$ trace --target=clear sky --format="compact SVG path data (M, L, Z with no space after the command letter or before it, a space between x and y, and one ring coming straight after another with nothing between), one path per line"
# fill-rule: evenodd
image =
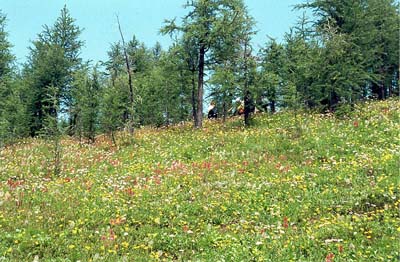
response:
M116 19L116 13L119 17L124 35L127 40L131 38L133 34L148 47L152 47L158 40L165 50L171 43L170 37L157 33L163 24L164 19L180 18L188 12L182 7L186 0L55 0L0 0L0 9L7 17L7 24L6 29L9 34L8 39L14 46L12 50L19 63L25 62L31 43L43 29L43 25L52 26L59 15L62 8L65 4L79 27L84 29L80 39L85 42L85 46L82 50L82 59L87 60L105 60L107 51L112 43L120 40ZM282 40L283 35L298 19L302 12L292 10L294 5L303 2L302 0L244 0L250 13L255 19L257 23L256 28L258 32L253 41L257 49L267 41L267 35Z

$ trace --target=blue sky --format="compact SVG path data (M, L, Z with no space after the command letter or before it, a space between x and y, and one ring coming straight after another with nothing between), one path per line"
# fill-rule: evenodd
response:
M9 34L8 39L14 46L12 50L19 63L25 62L31 43L43 29L43 25L52 26L65 4L79 27L84 29L81 38L85 42L85 46L82 50L82 59L97 61L106 59L106 53L112 43L120 39L115 14L119 16L125 39L130 39L133 34L148 47L152 47L158 40L165 50L171 43L170 37L157 33L163 24L164 19L180 18L188 12L182 7L186 0L153 0L149 1L139 0L0 0L0 9L7 17L7 24L6 29ZM293 11L293 6L304 1L299 0L244 0L250 13L255 19L257 23L256 28L258 32L253 41L257 49L267 41L267 35L281 40L283 36L301 15L301 11Z

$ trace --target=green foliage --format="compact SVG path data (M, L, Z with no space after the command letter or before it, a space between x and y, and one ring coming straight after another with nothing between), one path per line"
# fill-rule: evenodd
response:
M360 100L362 96L362 86L372 80L372 76L364 69L364 61L358 47L346 35L338 34L333 29L327 28L326 37L324 40L325 47L321 56L320 65L326 65L320 72L322 78L317 80L315 84L321 88L321 100L322 104L326 105L332 110L339 102L343 100L349 103Z
M61 139L64 132L61 130L61 126L58 119L58 113L60 109L58 97L59 93L59 88L53 86L49 86L47 95L43 102L47 106L44 111L46 112L43 122L43 127L40 131L40 135L47 141L50 148L50 154L47 159L50 164L52 170L50 171L53 175L57 176L60 174L62 165L61 158L62 156Z
M335 1L327 1L316 0L297 6L301 8L308 8L314 11L316 23L315 32L330 40L324 41L326 53L322 55L324 62L334 66L332 75L325 77L337 81L340 77L349 78L342 89L350 90L356 86L356 90L348 91L358 100L360 92L363 97L375 96L382 99L394 94L394 88L398 85L397 81L399 64L398 60L399 54L397 41L399 28L398 2L391 0L378 1L380 0L354 1L345 0ZM332 86L330 94L335 93L335 96L342 97L347 95L337 93ZM336 60L328 55L335 55L340 60ZM396 79L394 85L392 79ZM328 85L333 84L328 81Z
M197 94L192 103L194 114L194 123L195 127L202 127L203 109L204 81L205 70L212 69L211 63L222 63L230 59L232 62L232 56L236 56L240 47L245 41L249 41L249 32L253 24L252 20L248 15L246 9L242 0L229 1L221 0L216 1L206 0L197 0L193 1L188 1L184 8L190 9L188 15L183 18L181 26L176 25L175 20L167 21L166 25L160 32L167 34L182 33L183 43L190 43L192 47L186 49L186 54L189 55L194 53L198 53L197 67L198 73L196 90Z
M12 46L8 40L7 39L8 34L6 30L6 16L0 11L0 81L4 81L5 78L11 73L12 69L12 65L14 58L10 51L10 50Z
M275 105L278 103L283 92L283 88L289 85L288 81L284 82L287 76L287 72L286 72L289 61L286 60L286 56L285 51L283 46L275 42L275 40L271 39L264 49L263 48L258 56L262 59L260 64L261 68L259 75L258 87L256 91L256 98L260 106L263 110L267 111L268 104L270 107L270 111L275 113Z
M73 72L77 70L82 62L79 56L80 50L84 43L78 39L81 31L74 23L74 19L70 16L69 11L64 7L61 12L53 27L44 26L43 32L38 35L38 39L33 41L33 45L28 62L25 67L26 82L29 88L28 92L31 100L28 110L31 117L31 135L36 135L40 132L44 125L45 115L54 110L45 100L49 92L48 88L51 86L58 88L56 95L60 109L56 113L65 113L72 118L69 112L73 100L71 88L73 80Z
M15 141L22 136L26 136L28 127L27 125L26 102L26 95L21 81L15 73L14 61L15 57L11 53L11 44L7 41L6 22L6 16L0 12L0 148L7 144Z
M159 55L154 67L144 75L139 76L137 84L139 96L142 98L137 109L137 113L140 117L140 124L145 125L164 126L186 120L190 117L191 101L188 79L183 70L178 66L182 61L176 55L177 50L172 48L167 52L161 52Z
M0 14L0 145L28 135L37 136L46 125L46 116L56 111L58 120L69 126L68 134L87 138L93 142L95 135L102 131L112 134L117 130L126 127L131 131L135 127L146 125L161 127L193 118L195 127L202 127L204 97L215 102L220 116L226 120L235 98L242 98L246 109L253 109L253 100L259 110L273 112L288 108L300 111L304 109L316 109L322 112L341 111L336 115L347 115L346 111L357 102L372 98L385 99L399 94L399 55L398 40L399 24L398 4L393 0L369 0L361 1L339 0L331 1L313 0L300 4L296 8L312 11L311 20L304 15L285 36L281 43L270 38L257 55L251 41L254 31L255 21L249 14L243 0L194 0L186 2L187 15L180 20L167 20L160 32L171 36L175 43L165 51L158 42L154 48L148 48L133 35L124 47L119 41L111 45L107 60L93 72L80 58L80 52L84 42L79 39L81 31L65 6L52 26L45 25L32 44L28 61L24 66L21 74L17 73L7 37L5 15ZM49 87L56 87L57 111L48 100ZM249 124L250 110L245 110L244 118L245 124ZM130 69L128 78L124 54L125 50Z
M75 119L75 134L85 138L93 143L95 139L96 132L99 128L99 113L101 93L101 88L102 88L97 67L94 67L91 72L87 69L84 69L77 72L74 78L75 79L73 91L73 96L75 102L73 106Z
M134 113L136 126L146 125L161 126L179 122L187 119L189 115L191 101L189 88L190 84L189 73L182 57L180 47L175 46L166 52L162 50L159 44L152 49L147 48L134 37L128 44L128 51L134 75L134 80L135 104L133 109ZM122 92L126 87L123 83L126 79L126 71L124 67L123 55L119 43L112 45L109 54L109 60L103 64L106 66L106 74L109 78L111 87L122 90L114 94L122 97L116 98L121 101L121 105L126 104L127 96L127 92ZM125 110L120 111L123 125L127 122L127 114L131 109L125 106Z
M102 93L102 99L100 105L100 120L101 130L106 133L112 136L114 144L116 144L114 135L117 130L123 128L126 120L128 95L127 89L128 91L127 83L126 79L117 78L117 79L113 86L107 85L103 88Z

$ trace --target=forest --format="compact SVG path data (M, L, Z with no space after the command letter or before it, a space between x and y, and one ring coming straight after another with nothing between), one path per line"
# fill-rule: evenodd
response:
M351 110L355 103L372 99L381 100L399 96L399 19L398 6L394 0L333 1L319 0L308 1L295 7L311 14L311 18L304 15L286 34L282 42L267 38L263 47L257 51L252 45L256 21L250 16L243 0L197 0L186 2L187 15L180 19L166 19L164 24L160 25L160 33L172 36L173 44L164 51L158 42L152 47L146 46L132 34L125 39L121 29L121 39L116 39L107 51L108 59L95 64L81 59L80 52L85 43L80 38L81 30L65 5L53 25L44 25L43 30L31 44L28 60L22 65L18 65L11 51L12 44L7 39L7 14L0 14L0 140L2 146L24 137L50 136L65 134L94 142L96 135L105 133L112 137L119 129L132 130L145 126L161 127L192 120L195 128L200 128L206 111L205 103L215 102L219 118L226 120L237 98L245 102L244 124L251 125L250 113L254 110L272 113L287 108L291 109L342 113Z

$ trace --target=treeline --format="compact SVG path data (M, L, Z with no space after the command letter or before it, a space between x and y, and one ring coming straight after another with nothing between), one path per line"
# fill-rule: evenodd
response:
M0 142L4 144L20 137L57 134L61 131L93 142L97 133L114 134L118 129L127 128L133 133L133 128L145 125L163 126L193 119L195 128L202 126L204 100L216 102L219 116L226 118L236 98L244 100L245 114L244 120L248 125L249 113L254 107L262 111L274 112L279 108L335 110L343 105L348 106L363 99L386 99L392 96L399 96L399 20L398 5L392 0L365 0L361 1L343 0L313 0L295 7L311 14L312 20L304 17L286 33L282 42L266 38L265 46L258 50L252 43L252 38L256 33L254 20L249 14L242 0L186 0L187 15L180 20L166 20L159 32L171 35L174 42L166 51L157 43L152 47L147 47L133 35L125 41L121 29L121 41L116 40L107 52L108 60L95 64L81 59L80 53L84 43L80 38L81 31L65 6L52 26L45 25L31 46L27 63L18 67L11 51L12 44L7 40L6 15L0 13Z

